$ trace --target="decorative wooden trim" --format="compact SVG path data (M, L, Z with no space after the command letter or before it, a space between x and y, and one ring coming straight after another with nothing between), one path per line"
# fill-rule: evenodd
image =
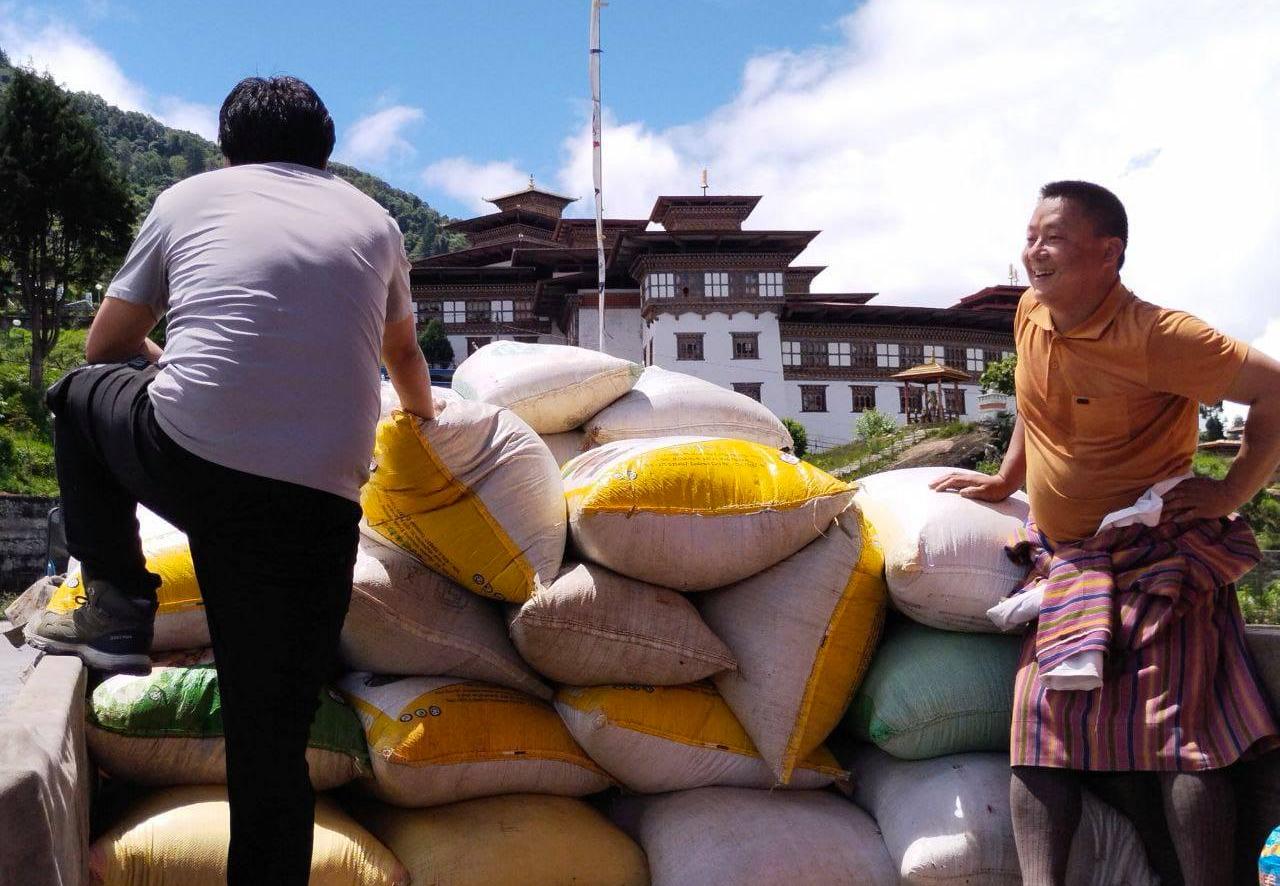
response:
M928 326L888 326L810 323L784 320L779 326L782 339L858 340L875 342L902 343L906 342L957 347L988 347L994 350L1013 350L1013 337L987 331L950 327Z
M637 257L628 268L629 275L639 283L648 272L700 270L707 271L725 270L770 271L785 271L795 256L789 253L748 253L732 252L710 253L646 253Z
M659 314L666 314L678 317L688 313L696 314L704 319L711 314L720 313L730 317L737 313L748 313L758 320L762 314L771 313L780 316L785 301L780 298L761 299L748 301L739 299L701 299L697 300L678 298L671 299L655 299L641 300L641 317L649 323Z
M496 296L509 297L520 297L532 301L536 294L536 287L533 283L525 284L502 284L480 283L478 284L421 284L411 287L411 294L415 299L486 300Z

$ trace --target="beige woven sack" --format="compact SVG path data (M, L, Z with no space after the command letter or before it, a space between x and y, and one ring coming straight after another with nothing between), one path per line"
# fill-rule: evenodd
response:
M887 601L878 548L870 542L857 507L850 507L827 528L826 535L770 569L730 587L696 598L707 624L731 648L739 670L715 675L714 683L782 784L787 783L795 766L823 742L838 723L870 663L883 622Z
M768 791L727 787L708 787L663 795L623 797L614 803L610 813L614 821L640 843L648 858L653 886L796 886L852 884L859 886L897 886L895 867L873 819L846 799L823 791Z
M791 448L792 440L785 426L769 409L750 397L693 376L652 366L646 368L632 390L587 421L584 427L589 447L618 440L683 435L695 435L745 440L776 448Z
M736 666L730 651L708 628L687 598L671 590L622 576L596 564L570 564L549 587L541 588L518 611L509 626L511 637L523 658L542 674L557 682L579 686L626 682L662 685L689 683Z
M350 669L385 674L446 675L492 682L549 699L552 691L533 673L516 652L506 634L501 611L495 603L469 593L445 577L428 569L406 552L365 531L361 537L350 604L341 635L340 654Z

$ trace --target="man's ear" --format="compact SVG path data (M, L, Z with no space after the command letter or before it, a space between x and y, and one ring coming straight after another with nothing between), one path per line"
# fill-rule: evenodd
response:
M1120 237L1108 237L1103 256L1105 262L1118 264L1125 250L1125 243Z

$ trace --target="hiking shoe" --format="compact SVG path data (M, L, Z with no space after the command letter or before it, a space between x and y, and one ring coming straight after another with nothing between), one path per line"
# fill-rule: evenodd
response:
M149 652L157 603L155 599L130 596L113 583L95 578L86 583L83 596L75 596L77 607L65 612L43 609L26 625L27 644L46 653L78 655L89 667L101 670L147 674L151 667Z

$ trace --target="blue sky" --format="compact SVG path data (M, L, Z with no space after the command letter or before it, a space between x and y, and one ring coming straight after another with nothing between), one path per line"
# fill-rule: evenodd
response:
M494 154L513 159L540 179L552 179L558 167L560 140L589 113L587 72L588 10L587 0L483 0L479 2L384 2L361 10L349 3L226 2L193 4L136 0L62 0L13 10L31 21L74 23L75 30L110 54L125 76L156 94L171 94L214 109L241 76L293 73L311 82L326 101L342 132L373 111L398 106L415 107L423 113L402 131L414 152L351 158L455 214L467 208L447 194L430 194L416 175L423 161L442 156ZM847 0L810 0L793 4L756 0L617 0L602 11L605 89L610 107L662 129L704 116L734 93L749 57L783 49L809 47L838 38L834 23L854 6Z
M694 192L701 168L710 168L712 192L763 195L747 226L822 230L799 261L829 266L813 284L818 292L876 291L886 303L945 305L984 286L1011 280L1038 185L1060 178L1087 178L1111 187L1129 207L1131 235L1124 279L1142 298L1191 312L1277 356L1280 351L1280 134L1280 5L1271 0L965 0L795 0L613 0L604 10L605 212L618 217L644 217L659 194ZM112 102L212 136L218 105L236 79L249 74L294 73L314 83L339 123L338 157L382 176L455 216L490 211L480 198L523 186L531 173L546 187L589 198L591 191L587 56L588 0L346 3L155 3L136 0L0 0L0 44L19 62L31 62L72 88L94 91ZM589 215L590 200L581 200L568 213Z

